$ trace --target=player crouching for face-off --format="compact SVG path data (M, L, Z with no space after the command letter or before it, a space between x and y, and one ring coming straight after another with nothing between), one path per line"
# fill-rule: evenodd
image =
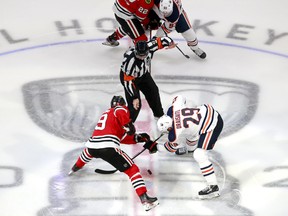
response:
M68 175L70 175L84 167L84 165L91 161L94 158L101 158L113 166L118 170L125 173L129 178L136 193L139 197L144 208L147 211L159 205L157 197L149 197L147 194L147 189L138 167L134 162L124 151L120 149L120 144L135 144L139 142L145 142L144 148L150 149L153 143L153 141L151 144L149 135L146 133L135 134L135 128L130 118L130 113L122 96L114 96L111 101L111 108L104 112L101 116L90 139L86 142L86 146L80 155Z
M199 166L203 176L207 184L205 188L198 193L200 199L208 199L220 196L219 189L213 165L209 160L207 153L207 150L212 150L223 128L223 121L219 113L209 104L205 104L195 107L187 107L185 98L181 96L176 96L172 102L172 106L168 109L167 114L160 118L157 123L158 129L163 133L168 133L168 141L163 145L168 152L176 153L178 149L182 149L182 153L178 151L178 154L183 154L187 152L193 152L193 156Z
M154 0L154 4L153 10L150 11L149 15L151 20L161 20L161 25L158 29L155 36L160 37L168 34L175 30L183 36L191 50L199 57L202 59L206 59L206 54L198 45L198 40L196 34L191 25L187 14L182 6L182 2L179 0Z

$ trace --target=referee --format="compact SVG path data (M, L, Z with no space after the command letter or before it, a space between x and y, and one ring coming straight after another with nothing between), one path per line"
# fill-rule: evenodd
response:
M139 113L141 108L141 104L140 91L143 93L152 111L155 118L159 118L164 114L163 109L161 102L158 88L156 84L151 76L150 66L154 52L165 47L172 48L176 46L173 41L170 37L165 36L160 38L154 38L148 42L144 41L138 41L135 45L135 47L132 47L125 52L120 72L120 80L124 88L127 103L131 116L132 122L135 122Z

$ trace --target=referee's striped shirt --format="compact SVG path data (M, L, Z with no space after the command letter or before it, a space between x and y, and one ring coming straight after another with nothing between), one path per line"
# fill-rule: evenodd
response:
M143 60L137 59L134 52L135 48L136 47L131 47L129 50L124 53L124 58L121 66L121 70L128 76L132 76L135 78L141 77L144 74L148 72L150 72L151 59L152 59L154 52L158 50L158 45L156 41L154 40L148 41L149 53L145 59Z

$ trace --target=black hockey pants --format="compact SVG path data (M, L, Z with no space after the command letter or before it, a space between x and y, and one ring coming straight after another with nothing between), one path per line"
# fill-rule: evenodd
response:
M129 109L132 121L135 122L139 114L141 107L141 103L140 92L138 91L141 91L145 97L153 113L154 117L160 117L165 114L164 113L161 102L159 92L159 90L156 84L150 74L151 73L146 73L140 77L134 79L135 92L140 102L139 104L140 106L138 110L135 110L133 106L133 101L136 97L131 97L129 93L127 92L125 88L124 88L126 100L127 101L128 109ZM122 71L120 73L120 80L123 86L124 86L124 75Z

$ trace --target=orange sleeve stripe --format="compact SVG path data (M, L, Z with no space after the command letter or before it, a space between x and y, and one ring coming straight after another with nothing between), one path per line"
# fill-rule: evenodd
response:
M128 76L125 72L124 74L124 81L130 81L134 79L134 77L132 76Z
M155 40L157 41L158 49L162 49L163 47L161 40L161 38L159 37Z
M169 144L169 142L167 142L164 144L164 148L165 147L167 151L172 152L176 152L176 150L172 148L171 147Z
M170 30L165 27L165 25L164 25L162 26L161 26L163 31L168 34L168 33L172 32Z
M210 131L209 133L208 131L206 138L205 136L203 147L202 148L207 150L209 142L210 142L210 139L212 135L212 131Z
M201 172L204 174L210 172L214 170L212 166L210 169L209 169Z
M207 104L207 118L205 122L205 124L201 132L202 133L204 133L207 129L208 126L212 120L212 109L209 104L208 106Z

